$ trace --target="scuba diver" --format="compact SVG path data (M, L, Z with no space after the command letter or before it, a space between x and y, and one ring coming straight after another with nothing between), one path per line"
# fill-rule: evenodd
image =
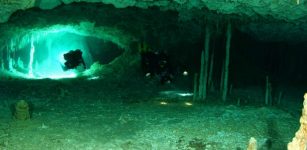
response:
M161 84L167 83L171 83L173 76L171 69L171 66L169 61L169 57L165 52L162 52L158 53L158 64L157 73L160 80Z
M65 71L69 69L74 69L82 64L85 70L86 68L86 66L84 61L82 57L82 51L79 49L75 50L71 50L67 53L63 55L65 60L67 61L63 64L66 66L62 66L63 70Z
M145 76L148 77L158 77L161 83L161 84L170 83L171 83L173 76L171 72L171 67L169 61L169 56L164 52L154 52L151 50L146 51L141 53L141 62L143 71L145 72Z
M141 60L142 68L145 73L147 77L152 76L157 72L158 56L157 54L151 51L145 51L147 52L142 52L141 55Z

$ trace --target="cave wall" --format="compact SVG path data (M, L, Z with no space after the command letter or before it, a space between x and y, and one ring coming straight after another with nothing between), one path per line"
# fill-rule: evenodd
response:
M301 42L307 40L307 25L306 21L307 7L304 0L288 0L290 1L278 0L269 1L263 0L214 0L216 1L208 0L17 0L1 0L0 3L1 8L0 15L0 22L7 22L13 13L19 10L25 10L30 8L51 9L64 4L70 4L76 2L100 3L105 4L110 4L117 8L136 7L146 9L153 7L157 7L162 10L172 10L178 12L181 20L202 19L206 18L208 16L208 12L214 12L214 14L225 15L231 18L239 18L238 28L243 32L247 33L263 41L286 41ZM199 16L206 16L200 19Z
M290 1L278 0L269 1L263 0L216 0L214 1L206 0L146 0L1 0L0 4L2 7L0 22L6 22L11 14L18 10L31 8L34 7L38 7L42 9L51 9L62 4L69 4L73 2L91 2L89 3L97 2L114 5L117 8L124 8L133 6L142 8L146 8L156 6L166 10L175 10L180 11L182 10L195 8L200 9L204 8L204 7L222 14L233 14L251 16L259 15L260 16L271 16L275 19L282 19L287 21L296 20L301 18L305 18L307 13L306 5L304 5L305 1L303 0L288 0Z

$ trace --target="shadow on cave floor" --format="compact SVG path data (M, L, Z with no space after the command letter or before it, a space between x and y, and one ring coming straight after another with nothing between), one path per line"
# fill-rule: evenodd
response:
M255 137L260 148L267 146L269 139L272 143L271 149L278 149L285 146L292 138L299 125L298 119L279 109L264 107L208 104L198 103L193 103L191 97L178 97L160 94L161 92L179 90L171 86L162 86L139 79L128 79L120 81L116 79L111 80L98 80L70 79L68 80L25 80L1 81L0 87L1 91L0 98L0 149L52 149L97 149L173 149L179 150L194 149L199 150L246 149L247 143L250 137ZM33 104L33 115L31 119L26 121L13 120L9 107L20 99L25 99ZM186 105L189 101L194 105ZM217 100L211 97L210 101Z

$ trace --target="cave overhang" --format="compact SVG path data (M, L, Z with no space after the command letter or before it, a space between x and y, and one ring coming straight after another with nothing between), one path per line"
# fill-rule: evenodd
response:
M98 3L111 4L117 8L123 8L132 7L147 8L155 6L165 10L175 10L181 12L190 9L201 9L206 8L209 10L215 11L220 14L225 14L244 15L252 17L261 16L270 16L274 19L289 21L296 21L303 18L306 18L307 12L306 6L304 0L286 0L288 1L280 0L267 1L265 0L215 0L119 0L54 0L25 0L15 1L5 0L1 0L0 4L2 7L2 11L0 11L0 22L6 22L13 13L18 10L23 10L35 7L42 9L52 9L60 5L65 4L70 4L74 2L81 2Z
M3 26L2 30L2 37L0 34L0 42L3 50L5 46L11 45L8 43L15 43L19 45L17 46L22 46L26 43L28 42L29 37L33 36L34 37L39 38L43 36L45 36L50 33L54 33L65 32L73 33L84 36L90 36L109 41L116 44L120 47L124 49L128 48L130 43L136 39L132 36L127 34L127 33L120 30L116 28L101 26L95 26L95 22L89 22L83 21L78 24L65 24L47 25L49 26L34 28L36 27L13 27ZM15 41L20 41L16 43Z
M278 0L272 1L254 0L250 1L240 0L218 0L214 1L202 0L181 0L165 1L145 0L141 1L137 0L123 0L119 1L109 0L40 0L14 1L0 0L0 4L3 8L0 12L0 22L7 22L13 13L19 10L24 10L32 8L39 8L43 10L53 9L61 5L70 5L73 3L78 3L83 2L97 4L111 4L116 8L125 8L134 7L144 9L152 7L157 7L162 10L170 10L177 11L181 20L192 20L207 19L207 16L214 14L212 18L214 19L218 18L217 15L223 15L236 22L236 26L241 31L249 34L259 40L266 41L280 41L303 42L307 40L307 24L306 20L307 16L307 6L303 0L292 0L286 1ZM200 18L199 16L204 16Z

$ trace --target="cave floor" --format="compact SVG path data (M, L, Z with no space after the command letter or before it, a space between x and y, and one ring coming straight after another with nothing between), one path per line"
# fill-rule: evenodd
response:
M192 97L169 97L154 93L159 89L153 90L141 84L134 84L134 88L126 88L125 84L118 85L111 82L83 82L77 86L78 81L65 82L39 81L12 81L0 84L1 91L0 98L0 150L40 150L45 149L56 150L60 149L67 150L149 150L153 149L160 150L225 150L233 150L246 149L249 138L256 137L259 148L277 150L286 149L287 143L291 140L299 126L298 117L294 117L285 111L270 107L225 105L194 103L190 106L184 104L191 101ZM25 99L33 104L33 110L32 119L25 121L19 121L12 119L10 108L18 99ZM166 106L160 103L167 102Z

